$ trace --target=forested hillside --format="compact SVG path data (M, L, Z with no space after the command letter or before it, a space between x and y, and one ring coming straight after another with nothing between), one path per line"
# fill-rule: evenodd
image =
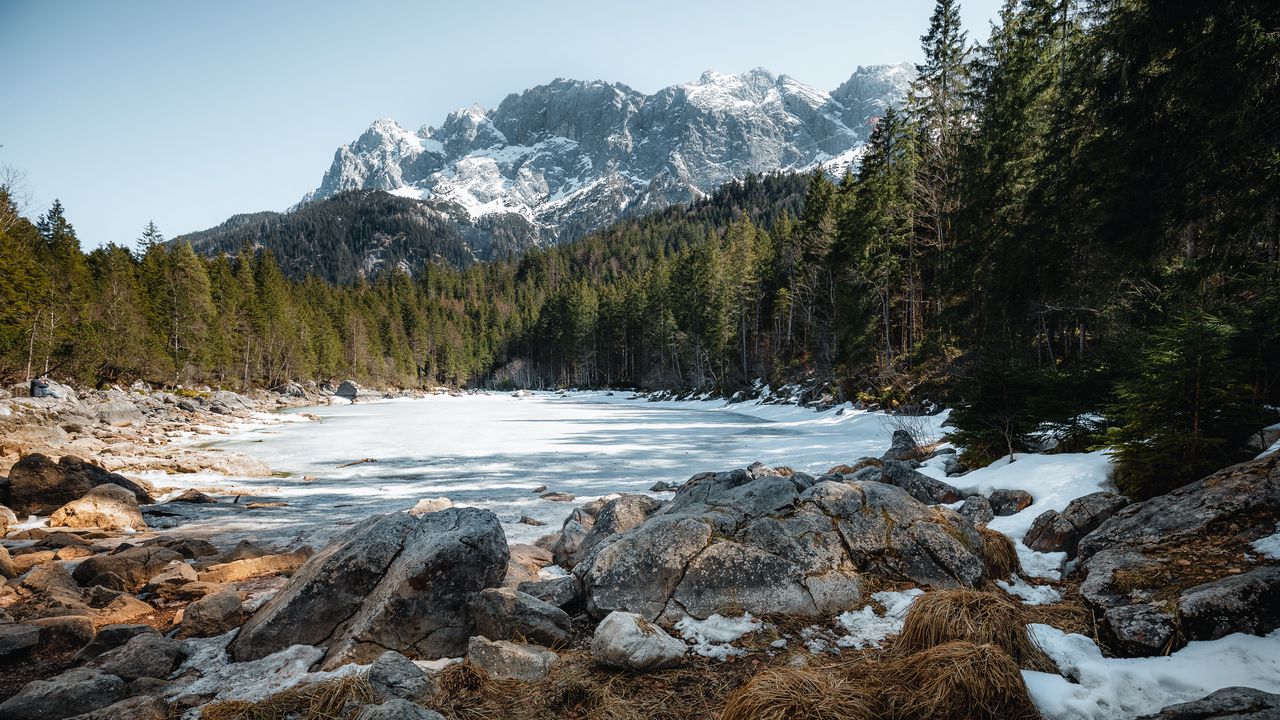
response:
M309 280L287 281L270 254L245 246L208 260L151 232L137 255L111 245L84 255L60 205L32 223L9 210L0 235L0 356L8 379L25 377L28 365L92 383L140 377L159 382L277 385L288 380L339 377L403 385L486 383L700 388L728 393L752 381L828 383L844 396L895 405L928 397L952 404L957 441L975 458L989 458L1053 441L1076 449L1106 440L1120 447L1120 482L1144 493L1175 486L1242 456L1246 437L1280 400L1280 6L1262 0L1201 3L1010 1L987 42L970 47L953 1L940 0L923 40L925 60L905 106L879 119L858 172L835 182L823 175L751 177L699 202L623 223L571 245L503 261L453 267L466 254L457 237L443 237L434 259L392 257L363 279L335 275L318 256ZM306 216L246 220L278 229L321 254L339 231ZM376 194L340 202L399 202Z

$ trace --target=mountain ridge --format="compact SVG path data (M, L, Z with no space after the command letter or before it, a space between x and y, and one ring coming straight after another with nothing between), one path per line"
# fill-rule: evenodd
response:
M759 67L734 75L707 70L694 82L671 85L648 95L619 82L559 78L506 97L490 110L476 104L452 111L438 128L427 124L413 132L388 117L376 120L359 138L338 148L318 187L304 196L303 202L357 189L378 189L406 197L454 201L472 216L519 213L535 227L542 242L571 239L625 215L692 200L750 172L808 170L821 164L837 174L855 163L875 117L889 105L903 102L915 66L904 64L861 66L831 93Z

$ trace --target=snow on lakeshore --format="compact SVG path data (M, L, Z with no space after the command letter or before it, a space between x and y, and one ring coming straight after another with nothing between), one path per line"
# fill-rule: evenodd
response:
M1111 488L1109 481L1111 463L1108 451L1102 450L1089 453L1065 453L1048 455L1022 454L1004 458L960 477L947 478L938 465L929 463L919 471L952 484L964 494L978 493L989 496L992 491L999 489L1024 490L1032 495L1034 503L1016 514L996 517L986 524L988 528L1003 533L1013 540L1025 572L1028 576L1055 579L1060 577L1060 568L1066 557L1065 553L1041 553L1030 549L1021 542L1037 516L1049 510L1063 511L1073 499Z
M1058 675L1024 670L1023 675L1034 702L1047 720L1108 720L1146 716L1170 705L1199 699L1219 689L1236 686L1250 687L1273 693L1280 693L1280 630L1263 637L1235 633L1215 641L1193 642L1169 656L1138 658L1105 658L1092 640L1081 635L1066 633L1046 625L1032 624L1029 628L1034 638L1070 680Z
M650 402L621 393L575 392L514 397L506 393L469 394L302 408L319 421L251 427L214 442L213 446L250 454L288 477L230 478L212 474L144 475L159 486L236 489L261 500L287 502L287 507L250 509L229 504L179 507L176 532L204 536L225 544L247 537L269 542L322 544L344 528L371 514L407 509L420 498L446 496L456 504L485 507L497 513L511 542L528 542L557 529L575 505L616 492L645 492L656 482L682 483L697 472L731 470L758 461L817 473L864 456L878 456L889 446L891 432L883 414L857 411L847 406L820 412L792 405L726 404L723 400ZM574 503L558 503L542 499L531 490L545 485L548 490L574 494ZM523 515L547 524L543 528L518 522ZM946 413L930 418L934 435ZM338 467L369 457L375 462Z

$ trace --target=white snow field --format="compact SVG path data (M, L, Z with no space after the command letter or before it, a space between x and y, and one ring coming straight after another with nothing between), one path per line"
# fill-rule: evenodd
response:
M820 474L835 464L885 452L891 435L883 414L837 409L820 412L795 406L715 401L651 402L620 394L586 392L565 394L539 393L524 397L495 393L327 406L305 409L322 421L250 427L213 445L249 454L289 477L231 478L210 474L144 475L159 486L236 489L251 494L254 501L284 501L288 506L248 510L228 504L172 507L183 515L174 531L229 542L244 538L273 542L305 541L316 546L368 515L408 509L420 498L447 497L456 504L487 508L498 514L510 542L529 542L558 528L573 507L600 496L623 492L645 492L658 481L680 484L699 471L728 471L758 461ZM573 502L552 502L531 491L539 487L576 496ZM535 526L518 522L525 515L548 524ZM936 434L944 414L931 419ZM378 461L338 467L367 458Z

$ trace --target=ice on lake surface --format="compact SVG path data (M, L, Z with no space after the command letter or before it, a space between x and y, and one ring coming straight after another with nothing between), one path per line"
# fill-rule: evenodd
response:
M649 402L619 393L540 393L525 397L494 393L309 408L322 421L284 424L248 430L217 442L216 446L253 455L289 477L234 478L205 474L148 476L156 485L186 488L232 487L250 493L254 502L283 501L288 506L248 510L228 505L170 505L181 517L157 518L157 524L177 523L169 532L205 536L222 543L247 538L280 543L304 541L317 547L348 526L372 514L406 510L421 498L447 497L457 505L484 507L499 515L510 542L529 542L556 530L575 506L609 493L645 492L658 481L681 483L697 472L731 470L759 461L814 473L869 455L879 456L888 446L891 431L883 414L834 409L822 412L791 406L715 401ZM543 500L532 489L540 487L577 496L573 503ZM546 523L542 528L518 522L523 514ZM378 462L338 467L367 457Z

